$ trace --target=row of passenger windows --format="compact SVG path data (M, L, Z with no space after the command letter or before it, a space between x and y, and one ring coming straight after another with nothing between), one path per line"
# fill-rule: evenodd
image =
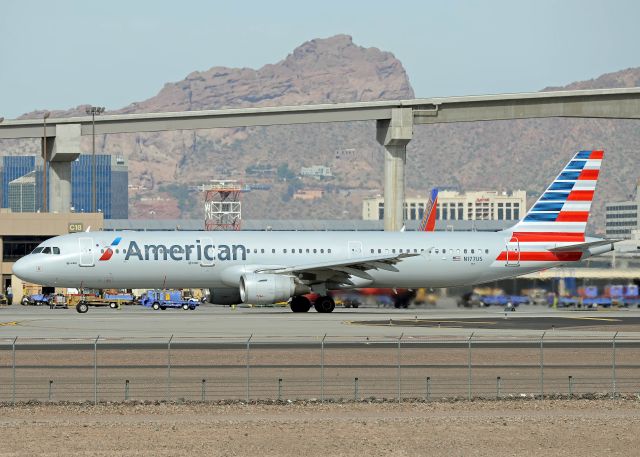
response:
M399 254L405 253L413 253L424 252L426 249L391 249L391 253L396 253L397 250ZM463 249L462 253L467 254L483 254L483 249ZM440 254L438 253L447 254L447 249L432 248L429 252L431 254ZM456 249L456 254L461 254L461 250L462 249ZM374 248L369 251L373 254L377 253ZM484 254L489 254L489 250L484 248ZM449 253L452 254L454 253L454 249L448 249ZM382 253L382 249L377 249L378 254Z
M324 248L318 249L312 249L308 248L304 249L300 248L295 248L285 249L287 248L281 250L284 255L288 253L295 254L312 253L316 254L318 253L322 254L326 253L330 254L333 250ZM404 248L397 249L394 248L389 250L392 254L399 253L423 253L426 249L402 249ZM462 249L464 254L468 253L472 254L476 253L481 254L483 250L481 249ZM438 254L441 252L446 255L446 249L433 249L428 252ZM254 254L260 253L265 255L265 249L260 249L254 248L253 251ZM58 247L53 247L54 254L60 254ZM370 251L372 254L376 254L376 249L371 248ZM378 247L377 252L379 254L383 253L383 249L379 248ZM37 253L43 248L37 248L32 253ZM276 249L271 249L271 254L276 254ZM116 248L115 251L116 254L120 253L120 250ZM456 249L458 255L461 253L461 249ZM251 253L252 249L247 248L247 253ZM484 253L488 254L489 250L485 248ZM449 249L449 253L453 253L454 249ZM122 249L122 253L126 253L126 249ZM100 252L104 253L105 249L101 249ZM390 252L387 248L384 252ZM44 253L51 253L49 252L41 252Z
M416 253L421 252L421 253L425 251L425 249L396 249L394 248L390 250L390 252L395 254L396 252L401 253ZM378 248L377 253L379 254L384 253L382 249ZM376 249L370 249L371 254L376 254ZM389 252L389 249L388 248L384 250L385 254Z
M483 249L462 249L462 253L465 254L481 254L483 253ZM439 250L442 254L447 254L447 249L435 249L435 254L439 254ZM454 253L454 249L448 249L448 250L449 255ZM461 254L461 249L455 249L456 253L457 254ZM484 254L489 254L489 249L484 249Z
M311 249L309 248L304 249L300 248L295 248L285 249L287 248L281 250L284 255L288 253L295 254L312 253L317 254L332 253L331 249L318 248ZM40 253L45 254L52 254L59 255L61 250L57 247L37 247L32 252L32 254L36 254ZM393 248L390 252L394 254L397 252L401 254L404 253L421 253L425 251L425 249L397 249ZM466 254L470 252L472 254L476 253L481 254L483 249L463 249L463 253ZM432 251L436 254L442 253L446 255L447 249L436 249L429 250L430 254ZM258 249L254 248L252 253L256 254L258 253ZM377 250L372 248L370 251L374 255ZM379 247L377 253L380 254L384 251ZM276 253L276 249L272 249L270 253L274 254ZM265 249L260 249L261 254L265 254ZM116 248L114 253L118 254L120 250ZM458 255L461 253L461 249L456 249ZM484 249L485 254L489 253L489 249ZM453 254L453 249L449 249L449 253ZM122 249L122 253L126 253L126 249ZM251 253L251 249L247 249L247 253ZM100 252L104 253L105 249L101 249ZM384 252L388 252L386 248Z
M45 254L50 254L59 255L61 250L57 247L50 247L46 246L48 247L36 247L32 252L32 254L40 254L38 253Z
M308 248L304 249L300 248L292 248L288 249L284 248L286 249L282 249L282 253L285 254L289 253L294 254L299 254L308 253L306 254L315 253L313 254L322 253L320 254L329 253L329 254L333 251L330 249L312 249ZM254 248L252 253L257 254L259 250L261 254L265 254L265 249L260 249ZM272 254L276 254L276 249L272 248L271 251ZM247 248L247 253L251 253L253 249Z

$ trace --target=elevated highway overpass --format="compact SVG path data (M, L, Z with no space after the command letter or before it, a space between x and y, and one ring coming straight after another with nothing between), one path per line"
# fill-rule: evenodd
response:
M556 117L579 118L640 119L640 88L630 88L508 94L351 103L175 112L103 115L95 118L95 135L108 134L239 127L363 121L376 121L377 140L385 148L384 174L385 230L399 230L402 224L405 178L406 146L412 140L414 125L428 124ZM34 138L45 137L46 156L51 166L51 211L68 212L71 205L70 162L80 154L80 139L82 135L91 135L94 131L91 116L69 118L47 119L45 126L42 119L18 120L6 120L0 123L0 139Z

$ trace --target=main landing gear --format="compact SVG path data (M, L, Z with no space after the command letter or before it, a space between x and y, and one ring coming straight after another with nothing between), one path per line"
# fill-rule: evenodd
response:
M303 296L295 296L291 300L290 305L291 311L295 313L308 312L311 307L311 302L307 297Z
M329 296L321 296L315 301L314 306L317 312L322 313L331 313L335 308L335 303L333 299Z
M299 295L301 296L295 296L291 299L290 306L291 310L296 313L307 312L311 309L311 301L305 296ZM328 313L332 312L335 308L335 303L333 299L329 296L320 296L315 300L314 305L317 312L322 313Z

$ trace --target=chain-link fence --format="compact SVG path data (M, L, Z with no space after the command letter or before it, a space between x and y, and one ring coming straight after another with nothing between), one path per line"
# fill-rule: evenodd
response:
M276 338L213 338L119 339L98 337L91 339L0 339L0 402L11 403L33 400L58 401L185 400L200 401L235 400L358 400L368 398L402 400L412 398L429 400L454 397L475 398L499 398L508 396L575 395L595 393L612 395L640 393L640 338L615 334L583 340L546 334L533 338L499 338L473 334L448 338L405 336L397 338L362 337Z

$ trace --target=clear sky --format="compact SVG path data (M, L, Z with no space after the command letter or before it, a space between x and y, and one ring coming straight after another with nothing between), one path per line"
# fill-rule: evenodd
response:
M87 103L114 109L155 95L165 82L181 80L192 71L221 66L257 68L280 60L304 41L343 33L352 35L356 44L390 51L403 62L417 97L533 91L552 85L561 85L640 65L640 0L450 0L420 1L390 0L245 1L187 0L174 1L120 0L95 1L79 0L0 0L0 116L11 118L36 109L63 109Z

